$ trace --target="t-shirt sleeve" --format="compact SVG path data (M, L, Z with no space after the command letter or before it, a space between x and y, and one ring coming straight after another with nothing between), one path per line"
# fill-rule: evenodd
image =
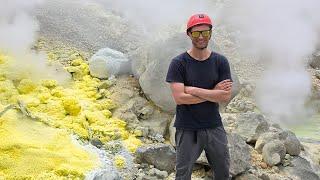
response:
M220 82L224 80L229 79L232 81L232 79L230 67L228 60L223 55L221 59L220 59L221 61L219 67L219 81L217 82Z
M168 70L166 78L166 82L170 82L169 83L173 82L177 82L184 83L184 72L182 64L177 59L173 59L170 64Z

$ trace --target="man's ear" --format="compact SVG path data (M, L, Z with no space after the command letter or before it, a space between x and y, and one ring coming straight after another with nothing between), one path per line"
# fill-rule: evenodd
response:
M191 38L191 32L189 31L187 31L187 35Z

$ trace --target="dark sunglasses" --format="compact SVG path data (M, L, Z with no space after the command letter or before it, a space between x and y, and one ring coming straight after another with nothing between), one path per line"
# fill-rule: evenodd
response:
M192 37L195 38L199 38L200 36L200 34L204 37L206 38L210 36L212 31L210 30L206 30L204 31L194 31L190 32Z

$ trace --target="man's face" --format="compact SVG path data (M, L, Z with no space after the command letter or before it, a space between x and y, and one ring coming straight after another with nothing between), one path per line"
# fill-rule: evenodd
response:
M207 25L200 25L192 28L188 34L192 41L193 46L198 49L202 49L200 50L207 48L209 41L211 37L211 28Z

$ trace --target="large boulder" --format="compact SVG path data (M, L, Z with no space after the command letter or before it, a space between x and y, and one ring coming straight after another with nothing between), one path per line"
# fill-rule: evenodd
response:
M301 157L297 156L291 160L291 164L290 166L282 167L280 169L283 173L291 177L294 177L298 179L312 180L320 180L319 176L314 172L309 162L305 159Z
M156 168L160 170L164 170L170 173L174 171L175 164L176 160L176 156L174 148L170 145L164 144L152 144L150 145L146 145L138 148L136 152L136 162L139 163L146 163L152 165Z
M228 135L228 139L230 156L230 172L232 176L236 176L236 175L241 173L247 170L251 167L250 162L251 160L249 144L248 146L244 141L239 135L233 133Z
M191 46L190 41L185 33L179 33L164 41L160 41L155 43L150 49L149 56L148 54L149 63L146 67L146 69L141 75L139 79L140 85L147 97L151 99L155 104L164 110L173 113L175 109L176 105L171 95L171 91L169 87L169 84L165 82L165 80L168 68L171 61L174 57L188 50ZM234 82L234 86L233 91L238 93L239 89L239 81L231 65L232 77Z
M293 132L289 131L286 131L287 135L284 141L285 149L286 147L286 152L291 155L296 156L300 154L301 150L301 146L300 142Z
M268 131L270 126L268 122L265 119L263 115L253 112L246 112L248 113L244 113L240 114L236 121L237 124L235 129L235 133L237 133L241 136L248 142L254 143L262 133L264 133Z

